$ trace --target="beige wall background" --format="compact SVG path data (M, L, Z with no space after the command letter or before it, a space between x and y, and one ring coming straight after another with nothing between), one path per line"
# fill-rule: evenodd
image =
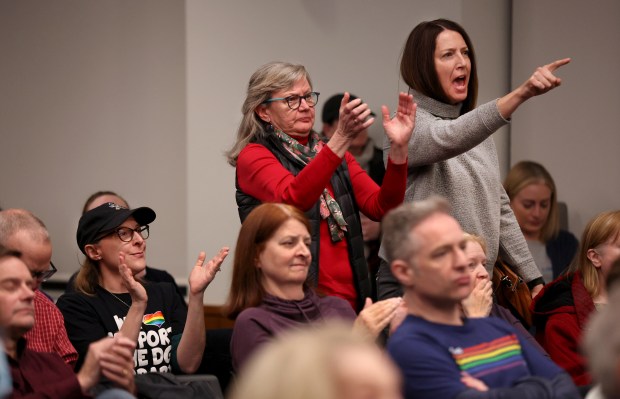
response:
M564 84L553 92L529 102L516 113L512 125L511 158L512 164L524 159L530 159L543 163L554 177L558 190L559 199L568 203L569 229L579 237L588 221L601 211L620 209L620 131L616 121L620 108L620 76L617 69L620 64L620 2L613 0L592 2L552 0L514 1L512 53L513 85L522 81L532 73L532 66L571 56L573 61L559 72Z
M521 0L513 6L510 0L417 0L369 1L347 0L184 1L150 0L87 2L76 0L0 0L0 88L0 169L0 206L29 208L46 222L53 238L55 263L62 279L78 269L81 257L74 236L81 206L88 195L100 189L112 189L124 195L132 206L149 205L159 214L149 237L149 265L169 270L179 281L184 281L200 249L212 255L223 245L234 247L239 224L234 198L234 169L228 166L222 153L232 145L249 76L259 65L277 59L305 64L323 101L336 92L348 90L365 99L377 113L382 103L394 108L398 91L408 89L398 78L399 53L409 32L420 21L443 17L458 21L468 30L475 44L480 66L480 103L499 97L509 89L513 71L521 81L538 65L563 48L570 49L574 57L617 52L616 46L573 40L558 32L547 34L560 19L533 21L529 9L540 2ZM557 177L562 199L568 201L572 218L586 218L611 202L580 202L563 187L575 183L574 175L598 181L599 187L590 194L595 198L617 169L607 168L606 176L574 170L573 179L566 184L560 174L577 159L577 146L570 148L557 135L581 137L574 129L559 129L551 119L543 130L554 145L539 153ZM566 82L552 101L536 101L539 112L520 111L515 115L512 130L521 124L536 126L562 101L570 111L561 114L569 128L586 119L576 109L585 105L567 94L584 91L583 70L566 70ZM208 288L205 303L220 304L226 299L233 256L229 257L216 281ZM507 128L494 135L505 172L516 150ZM562 1L562 15L570 14L573 22L579 23L583 7L578 1ZM598 146L618 148L618 138L610 128ZM614 78L612 63L596 70L597 79ZM615 25L589 21L599 29L614 32ZM382 141L382 128L377 121L370 134ZM603 114L590 123L586 132L595 132ZM518 135L528 143L539 143L540 133L529 140L524 132ZM559 1L544 1L546 8L559 7ZM618 12L612 0L600 4ZM604 95L612 98L613 84ZM520 51L537 53L526 58ZM555 151L559 142L565 152ZM601 45L595 54L590 47ZM524 148L521 154L535 154ZM611 194L620 192L616 185Z

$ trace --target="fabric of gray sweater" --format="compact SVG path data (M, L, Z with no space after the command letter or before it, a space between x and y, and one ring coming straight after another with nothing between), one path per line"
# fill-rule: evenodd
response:
M460 223L464 231L483 237L487 244L487 269L492 276L493 265L499 253L508 264L513 265L515 269L526 282L539 278L541 274L535 264L509 203L509 199L501 183L497 153L491 134L507 123L498 110L496 100L490 101L459 117L461 104L451 105L443 103L413 91L414 100L417 104L415 129L409 144L407 190L405 196L406 202L426 199L432 195L438 195L447 199L451 206L453 215ZM389 151L390 144L386 137L384 144L384 159Z

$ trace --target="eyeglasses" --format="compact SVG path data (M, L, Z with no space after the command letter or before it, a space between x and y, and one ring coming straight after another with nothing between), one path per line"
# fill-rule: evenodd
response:
M294 110L298 109L301 105L301 100L304 99L309 107L313 107L317 104L320 93L318 92L311 92L303 96L293 95L286 97L272 98L264 101L263 104L269 103L271 102L284 100L287 104L290 109Z
M32 279L43 282L46 281L54 275L57 271L57 269L51 261L50 262L50 269L46 270L47 271L31 272Z
M120 240L124 242L130 242L133 238L134 232L139 234L144 240L148 239L149 235L149 228L148 224L143 226L140 226L134 229L127 227L119 227L109 232L102 235L97 241L109 235L116 233Z

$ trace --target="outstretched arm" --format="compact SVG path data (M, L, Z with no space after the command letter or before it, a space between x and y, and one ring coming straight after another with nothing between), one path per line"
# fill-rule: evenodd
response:
M568 58L564 58L538 68L523 84L511 92L499 99L497 103L500 114L506 119L509 119L519 106L532 97L543 94L553 89L561 84L561 79L553 74L559 68L569 63L572 59Z
M194 373L199 366L202 359L205 346L205 332L203 300L205 290L220 269L221 264L228 254L229 248L224 246L211 260L205 263L206 253L201 251L194 267L190 273L189 282L190 291L189 296L187 316L184 329L177 351L177 359L179 366L184 373Z

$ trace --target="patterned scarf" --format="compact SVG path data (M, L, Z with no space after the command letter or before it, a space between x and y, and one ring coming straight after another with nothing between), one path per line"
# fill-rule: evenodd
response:
M322 218L327 220L332 241L337 242L341 241L344 237L344 232L347 231L347 224L343 217L342 212L338 203L330 194L326 188L320 196L320 214ZM303 145L285 133L279 130L274 130L274 133L282 143L285 149L296 159L306 165L319 153L325 144L320 139L317 133L313 131L310 134L307 147Z

